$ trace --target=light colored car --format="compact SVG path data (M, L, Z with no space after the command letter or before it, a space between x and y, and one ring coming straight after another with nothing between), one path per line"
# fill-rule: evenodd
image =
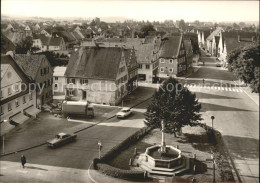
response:
M65 144L70 142L75 141L75 140L77 136L76 134L71 134L63 133L64 132L57 134L54 139L48 140L47 143L48 146L54 148Z
M210 57L212 55L210 53L206 53L206 56Z
M124 108L122 108L121 111L116 114L117 118L125 118L131 115L132 113L131 109L128 107Z
M221 63L217 62L219 63L216 63L216 67L221 67Z

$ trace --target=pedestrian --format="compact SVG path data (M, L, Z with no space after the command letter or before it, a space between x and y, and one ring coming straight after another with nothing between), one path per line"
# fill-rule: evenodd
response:
M21 157L21 163L24 169L26 162L26 158L23 154Z

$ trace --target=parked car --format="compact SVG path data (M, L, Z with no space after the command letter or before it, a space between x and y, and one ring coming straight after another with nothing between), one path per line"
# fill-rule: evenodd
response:
M116 114L117 118L125 118L131 115L132 113L131 109L128 107L124 108L122 108L121 111Z
M212 55L210 53L206 53L206 56L210 57Z
M221 67L221 63L217 62L219 63L216 63L216 67Z
M64 132L57 134L54 139L48 140L47 143L48 146L54 148L65 144L76 140L77 135L75 134L71 134L63 133Z

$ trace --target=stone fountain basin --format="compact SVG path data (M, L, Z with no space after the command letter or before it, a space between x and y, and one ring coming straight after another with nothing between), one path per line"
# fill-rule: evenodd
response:
M158 151L159 150L161 146L159 145L155 145L147 148L145 153L146 161L150 164L155 167L170 168L178 166L182 164L182 159L181 150L178 149L172 146L166 146L167 151L169 154L164 155L161 157Z

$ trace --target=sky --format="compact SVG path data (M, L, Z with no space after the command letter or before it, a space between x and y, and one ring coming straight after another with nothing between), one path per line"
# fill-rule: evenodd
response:
M1 14L4 15L29 16L48 17L81 17L85 18L92 17L125 17L130 19L139 20L159 21L184 19L186 21L192 21L196 20L203 21L212 21L216 22L223 21L259 21L259 1L236 1L232 0L226 1L146 1L126 1L122 0L118 1L106 0L107 1L98 0L94 1L86 0L1 0Z

